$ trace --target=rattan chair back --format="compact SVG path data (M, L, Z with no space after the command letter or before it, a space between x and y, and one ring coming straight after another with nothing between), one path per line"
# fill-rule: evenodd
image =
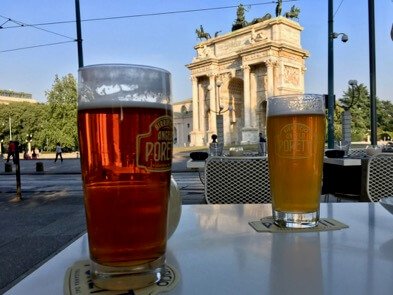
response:
M268 171L268 162L266 157L211 157L206 160L205 171L205 197L208 204L231 204L264 203L271 203L269 172Z
M389 196L393 196L393 153L383 153L371 157L368 162L367 167L366 190L368 198L373 202L378 202L381 198Z

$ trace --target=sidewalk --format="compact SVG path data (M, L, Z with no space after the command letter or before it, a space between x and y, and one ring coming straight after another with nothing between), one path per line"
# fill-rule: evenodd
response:
M21 174L81 174L80 160L75 158L64 158L63 163L59 160L55 163L53 159L26 160L20 160L20 168ZM5 172L5 161L0 161L0 175L6 175L15 174L16 166L12 165L12 172ZM44 172L36 172L36 165L38 162L42 162L44 167ZM8 162L12 163L12 161Z

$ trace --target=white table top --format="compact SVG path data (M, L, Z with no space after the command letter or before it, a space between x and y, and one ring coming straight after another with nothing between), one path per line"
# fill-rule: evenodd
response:
M334 218L348 225L349 228L336 231L313 233L257 233L247 223L271 214L271 204L245 205L184 205L180 225L168 243L168 262L177 268L181 277L180 281L173 291L167 294L318 294L392 294L393 286L393 216L379 204L367 203L330 203L321 205L321 216ZM87 239L84 235L6 293L10 295L29 294L49 295L62 294L63 279L66 268L75 261L88 258Z
M324 163L336 165L347 166L361 166L361 159L353 158L329 158L325 157L324 159Z

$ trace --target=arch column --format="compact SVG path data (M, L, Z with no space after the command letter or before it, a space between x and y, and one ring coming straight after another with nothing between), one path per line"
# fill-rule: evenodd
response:
M213 74L209 76L209 89L210 87L209 96L210 101L209 106L210 111L209 114L209 119L210 125L209 123L208 139L207 143L211 137L211 135L217 133L216 124L216 113L214 113L218 111L217 106L217 100L216 87L217 89L216 80L216 75Z
M193 121L193 125L192 127L193 129L191 133L191 141L190 145L193 146L198 146L203 145L202 137L202 133L200 129L200 120L201 122L200 111L199 93L198 84L198 79L195 75L191 77L192 83L192 93Z
M244 125L242 129L242 135L241 144L245 144L254 143L258 141L258 132L257 128L251 126L251 106L250 83L250 65L245 65L241 68L243 68L243 81L244 85L243 89L244 93Z
M243 67L243 74L244 88L243 86L244 94L244 126L242 127L248 128L250 127L251 117L251 106L250 85L250 66L246 65L244 66Z
M203 145L206 143L206 114L205 101L207 97L207 94L208 90L206 89L202 89L204 88L202 84L198 84L198 91L199 111L199 130L202 137L201 136L201 141Z
M270 60L265 61L265 63L267 70L267 98L274 95L274 61L269 59Z

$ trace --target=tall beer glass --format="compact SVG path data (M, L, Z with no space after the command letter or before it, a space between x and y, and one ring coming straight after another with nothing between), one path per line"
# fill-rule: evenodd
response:
M272 198L273 216L275 223L280 226L297 228L317 226L319 218L319 211L321 188L325 133L325 120L324 99L323 95L305 94L277 96L268 99L267 120L268 153L269 170Z
M166 243L168 194L169 196L173 137L172 108L170 104L171 92L170 73L161 69L144 66L113 64L111 65L96 65L84 67L79 70L78 97L78 126L85 205L93 281L98 287L114 290L136 289L157 282L164 270Z

